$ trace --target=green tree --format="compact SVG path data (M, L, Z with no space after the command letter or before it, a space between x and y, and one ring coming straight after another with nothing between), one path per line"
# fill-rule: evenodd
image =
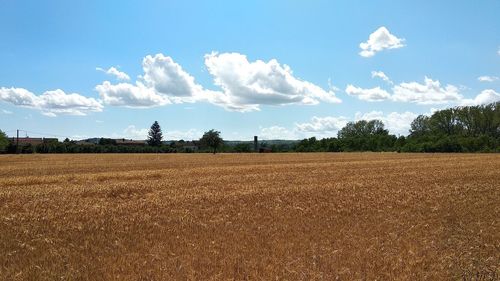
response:
M431 126L435 134L453 135L459 133L460 129L457 125L456 118L456 110L450 108L448 109L437 111L431 116L430 121Z
M0 152L4 152L9 144L8 138L6 134L2 131L0 129Z
M422 136L427 134L430 133L431 129L430 122L430 118L427 116L423 115L419 115L417 118L412 121L411 126L410 132L411 136Z
M369 121L363 120L355 122L348 122L338 133L338 139L342 144L342 150L347 151L385 151L392 150L397 139L394 135L389 135L389 131L385 129L382 121L378 120L373 120Z
M377 120L373 120L369 121L363 120L355 122L348 122L345 127L342 128L338 133L338 139L352 138L354 137L358 138L363 137L367 137L371 135L387 135L388 131L384 127L383 121Z
M148 134L148 138L147 143L151 146L159 146L162 144L162 140L163 138L161 128L158 122L156 120L152 125L150 129Z
M200 140L200 143L204 146L211 148L214 154L216 153L218 147L219 148L222 144L223 146L223 140L220 136L220 132L213 129L204 133L204 134Z
M500 102L496 102L487 105L469 106L458 107L436 111L429 117L421 115L414 120L411 125L410 135L401 149L401 151L423 152L478 152L476 151L490 152L499 151L500 131L500 112L499 108Z

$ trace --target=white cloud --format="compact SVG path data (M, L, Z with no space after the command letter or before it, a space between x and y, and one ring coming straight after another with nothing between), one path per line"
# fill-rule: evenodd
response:
M93 98L90 98L74 93L67 94L63 91L59 89L51 91L47 91L38 96L27 90L22 88L8 88L2 87L0 90L0 101L7 102L19 106L41 110L44 115L53 117L60 114L77 115L85 115L91 112L101 112L104 106L98 101Z
M167 96L158 93L152 89L143 85L144 84L138 83L135 85L127 83L112 84L108 81L104 81L101 85L97 85L96 90L106 105L131 107L134 108L144 108L167 105L172 103Z
M232 96L222 92L216 91L208 91L208 90L204 92L204 96L199 99L211 103L215 105L220 106L229 111L247 112L254 111L260 111L260 104L248 104L236 102L235 101Z
M167 105L173 103L194 102L198 96L200 99L203 95L203 90L201 86L195 83L194 78L184 71L180 65L174 62L172 58L162 54L158 54L154 56L147 55L142 62L144 73L135 84L125 83L111 84L108 80L95 87L99 93L105 104L116 106L122 106L138 108L143 108Z
M443 108L448 105L476 105L485 104L498 101L498 94L493 90L485 90L472 99L465 98L459 91L468 89L450 85L442 86L438 80L432 80L431 78L425 77L423 84L416 82L401 83L392 87L392 94L378 87L369 89L363 89L349 84L346 88L346 93L352 96L356 96L358 99L368 101L379 101L388 100L398 102L415 103L421 105L441 105Z
M327 133L336 132L346 125L348 121L348 119L344 117L319 117L313 116L310 122L302 123L296 123L295 125L298 131L302 132L313 133L311 132L318 133Z
M369 89L365 89L353 86L354 85L348 85L345 90L348 95L357 97L361 100L370 101L370 102L383 101L389 99L391 96L388 92L384 90L379 87L377 87Z
M41 112L42 115L49 117L57 117L57 115L55 113L51 112Z
M484 90L473 99L464 99L461 103L461 105L465 106L470 105L483 105L495 102L500 101L500 94L491 89L487 89L485 90Z
M301 80L293 76L292 71L289 66L280 64L277 60L273 59L267 62L260 60L249 62L246 56L238 53L212 53L205 56L205 64L210 74L214 77L214 81L216 85L222 88L222 93L216 95L219 100L211 100L214 104L219 104L229 109L240 108L251 110L258 110L260 105L317 104L321 101L332 103L341 103L340 99L336 97L333 91L327 91L316 85L310 82Z
M117 137L120 137L130 139L134 139L143 140L147 139L148 134L149 130L146 128L136 128L136 126L134 125L129 125L128 127L123 130L123 134Z
M338 131L349 121L343 117L313 117L310 122L296 123L292 128L288 128L278 125L267 127L261 127L258 136L260 140L294 140L312 137L322 138L329 137L336 137Z
M287 128L279 126L273 126L269 127L266 127L260 128L259 139L264 140L275 140L279 139L284 140L290 140L299 139L298 135L297 135L295 130L288 130Z
M393 87L393 91L392 100L400 102L405 102L421 104L421 105L440 104L459 102L463 98L456 86L448 85L443 88L438 80L435 81L425 76L424 85L416 82L402 83Z
M39 98L32 93L25 89L21 88L8 88L2 87L0 90L0 100L19 106L36 107L40 103Z
M364 57L372 57L376 53L385 49L394 49L404 47L404 39L398 38L389 32L389 31L386 27L382 26L370 35L368 41L364 42L359 45L362 50L359 54Z
M221 87L222 91L216 91L205 89L194 81L196 80L170 57L159 54L153 56L149 55L144 58L142 62L144 73L134 84L127 83L111 84L108 80L95 87L105 104L118 106L135 107L149 107L160 106L173 103L180 103L204 101L220 106L232 111L252 111L259 110L261 105L316 104L322 101L334 103L341 102L332 90L326 91L320 87L309 82L294 77L291 70L288 66L279 64L275 59L266 63L262 61L249 62L245 56L237 53L212 53L205 56L205 64L214 79L216 85Z
M499 77L493 76L480 76L479 78L478 76L478 81L483 82L493 82L499 80Z
M177 63L170 57L162 54L158 54L154 56L149 55L144 58L142 64L144 72L143 78L144 84L151 88L153 88L157 93L165 95L175 100L176 98L191 98L203 94L203 88L199 85L195 83L195 79L189 74ZM179 103L186 100L179 99Z
M199 140L202 136L203 134L204 133L196 129L190 129L182 131L184 130L165 131L163 135L165 140Z
M380 71L372 71L371 74L372 78L374 78L376 77L381 79L386 82L390 84L394 84L393 83L390 79L384 72Z
M411 123L418 115L409 111L401 113L396 112L392 112L386 115L380 111L370 111L372 112L365 113L357 112L355 115L355 121L364 120L379 120L383 122L386 129L388 129L390 133L394 134L407 135L409 131Z
M96 70L99 71L103 72L107 74L115 76L118 80L130 80L130 77L124 72L119 71L117 68L113 67L111 67L108 69L107 70L99 67L97 67Z

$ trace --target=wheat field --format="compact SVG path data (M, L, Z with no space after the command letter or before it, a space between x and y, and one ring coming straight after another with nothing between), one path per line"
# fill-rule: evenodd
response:
M25 155L0 155L0 280L498 280L500 273L500 155L484 154L308 153L292 154L221 154Z

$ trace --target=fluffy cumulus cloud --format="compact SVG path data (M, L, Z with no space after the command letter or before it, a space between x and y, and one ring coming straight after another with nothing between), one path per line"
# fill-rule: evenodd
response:
M209 72L214 78L214 83L222 89L221 97L222 105L230 107L243 108L258 109L260 105L317 104L321 101L332 103L341 103L340 99L336 97L334 92L330 90L325 90L318 86L310 82L299 79L294 76L289 66L280 64L277 60L273 59L267 62L260 60L250 62L245 55L237 53L212 53L205 56L205 64Z
M120 137L123 137L129 139L137 139L141 140L142 139L146 139L148 135L149 130L146 128L138 128L134 125L129 125L128 127L123 130L123 134L120 134Z
M40 95L36 95L26 89L20 88L8 88L2 87L0 90L0 101L6 102L18 106L36 109L40 110L44 115L51 116L56 116L60 114L77 115L85 115L91 112L102 112L103 106L100 102L93 98L86 97L79 94L73 93L68 94L59 89L51 91L47 91Z
M154 56L149 55L144 58L142 64L144 72L143 78L144 84L153 89L158 93L169 97L174 100L181 102L186 99L196 97L203 94L203 88L199 85L195 83L195 79L170 57L162 54L158 54Z
M300 138L295 130L290 130L284 127L278 126L272 126L268 127L262 127L260 128L259 139L264 140L277 140L275 139L290 140L298 139Z
M320 138L327 137L334 137L341 128L346 125L349 120L344 117L319 117L313 116L309 122L297 123L291 128L287 128L282 126L277 125L268 127L261 127L258 135L260 139L267 140L283 139L288 140L301 139L315 136Z
M351 96L354 96L361 100L373 102L387 100L396 102L413 103L421 105L476 105L485 104L497 101L498 93L492 90L485 90L472 99L465 98L460 92L461 88L453 85L449 85L443 86L440 81L425 77L423 83L415 82L403 82L392 87L392 92L388 92L379 87L373 88L362 88L351 85L347 85L345 92Z
M499 77L493 76L480 76L479 78L478 76L478 81L483 82L493 82L499 80Z
M120 106L139 108L144 108L167 105L171 103L168 97L157 92L141 83L134 84L126 83L113 84L108 81L104 81L101 85L96 86L96 90L99 94L105 105Z
M461 105L467 106L468 105L483 105L491 103L500 101L500 94L495 91L491 89L488 89L484 90L473 99L465 99L461 101Z
M159 54L145 57L142 62L144 74L134 84L128 83L111 84L108 80L95 87L105 104L132 107L147 107L160 106L172 103L196 102L201 101L211 103L232 111L252 111L259 110L261 105L312 104L316 104L321 101L335 103L341 102L331 90L327 91L316 85L299 79L293 76L291 69L285 65L280 65L275 59L268 62L261 61L249 62L245 56L237 53L212 53L205 56L205 64L215 83L221 90L216 91L205 89L194 81L196 80L170 57Z
M351 96L355 96L359 98L361 100L373 102L379 101L383 101L389 99L391 96L388 92L378 87L367 89L360 88L352 85L348 85L345 90L346 93Z
M389 31L386 27L382 26L375 31L371 34L370 34L369 38L366 42L360 43L361 52L359 54L364 57L373 57L376 53L386 49L395 49L404 47L404 39L399 38L389 32Z
M463 98L459 91L458 87L451 85L441 86L441 83L437 80L433 80L427 77L425 77L423 84L417 82L401 83L393 88L393 93L392 98L394 101L415 103L424 105L435 104L441 104L459 102Z
M179 130L165 131L164 134L164 138L168 140L199 140L202 136L203 134L204 133L197 129L190 129L188 130Z
M393 112L386 114L380 111L372 111L367 113L363 113L357 112L355 115L355 120L381 120L384 124L386 129L388 129L392 134L407 135L409 132L411 123L418 115L414 113L408 111L403 113Z
M318 133L327 133L336 132L346 125L348 121L346 117L318 117L314 116L310 122L300 123L295 124L298 131L302 132L313 133L311 132Z
M121 80L130 80L130 77L124 72L119 71L117 68L113 67L109 67L111 68L107 69L108 70L98 67L95 69L97 70L116 77L116 79Z
M390 84L394 84L393 83L390 79L384 72L380 71L372 71L371 74L372 78L379 78L386 82Z
M204 93L201 86L195 83L194 78L190 75L178 64L170 57L159 54L153 56L148 55L143 59L142 64L144 75L137 80L135 84L129 83L123 83L113 84L109 81L105 81L100 85L96 86L97 91L105 104L109 105L142 108L161 106L173 103L192 102Z

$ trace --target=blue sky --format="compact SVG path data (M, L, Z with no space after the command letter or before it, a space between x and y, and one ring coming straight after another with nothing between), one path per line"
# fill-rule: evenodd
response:
M158 120L167 139L198 138L203 131L213 128L220 130L225 139L250 139L254 134L268 139L336 136L336 132L349 120L380 118L394 134L406 134L410 122L417 114L429 114L433 110L446 107L492 102L500 99L500 1L290 1L117 1L0 1L0 129L13 136L15 129L28 130L30 136L64 136L79 138L101 136L142 139L153 121Z

